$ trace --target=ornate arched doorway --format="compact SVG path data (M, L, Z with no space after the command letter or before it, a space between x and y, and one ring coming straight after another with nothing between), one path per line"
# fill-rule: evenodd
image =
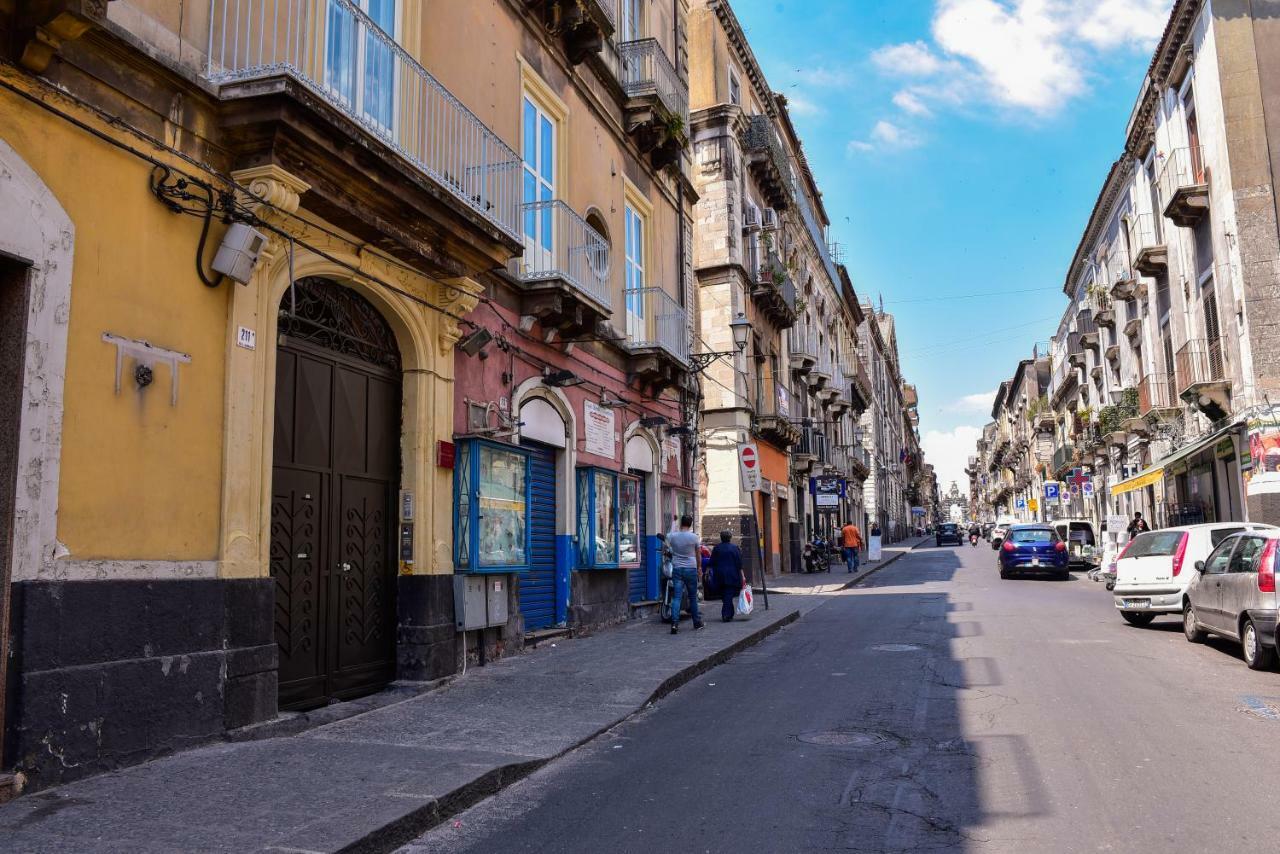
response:
M279 707L296 710L376 691L394 678L396 561L394 522L399 481L401 372L400 355L394 333L377 309L353 290L325 278L300 279L283 296L279 314L272 485L270 570L275 583L275 635L279 651Z

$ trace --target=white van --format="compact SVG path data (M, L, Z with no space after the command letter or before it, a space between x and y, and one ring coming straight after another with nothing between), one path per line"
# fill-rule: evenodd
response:
M1049 524L1057 531L1060 539L1066 543L1070 556L1070 568L1077 570L1088 570L1098 565L1101 552L1092 522L1083 518L1065 518L1055 520Z

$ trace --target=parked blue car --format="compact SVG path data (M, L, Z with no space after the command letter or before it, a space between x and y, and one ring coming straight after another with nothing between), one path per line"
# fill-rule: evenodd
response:
M999 549L1000 579L1007 579L1018 573L1044 573L1053 575L1061 581L1070 578L1069 567L1070 556L1066 544L1061 539L1054 528L1048 525L1027 524L1011 526Z

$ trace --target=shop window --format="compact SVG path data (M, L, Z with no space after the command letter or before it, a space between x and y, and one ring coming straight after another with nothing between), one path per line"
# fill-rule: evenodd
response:
M579 469L577 486L578 504L578 563L581 568L608 568L638 564L640 559L639 526L639 481L605 470L587 467Z
M664 490L662 505L666 532L678 529L680 519L686 515L692 517L694 513L694 500L692 491L684 489L669 488Z
M455 468L455 564L458 569L469 572L508 572L526 570L528 563L528 455L520 450L478 441L460 443Z

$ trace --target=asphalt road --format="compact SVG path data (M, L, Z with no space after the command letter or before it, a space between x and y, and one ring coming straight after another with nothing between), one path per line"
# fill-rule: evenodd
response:
M1174 618L1137 630L1119 620L1103 587L1080 576L1069 582L998 579L993 551L983 545L919 549L611 732L415 841L405 852L922 852L1162 852L1273 851L1280 847L1280 672L1251 673L1229 643L1188 644Z

